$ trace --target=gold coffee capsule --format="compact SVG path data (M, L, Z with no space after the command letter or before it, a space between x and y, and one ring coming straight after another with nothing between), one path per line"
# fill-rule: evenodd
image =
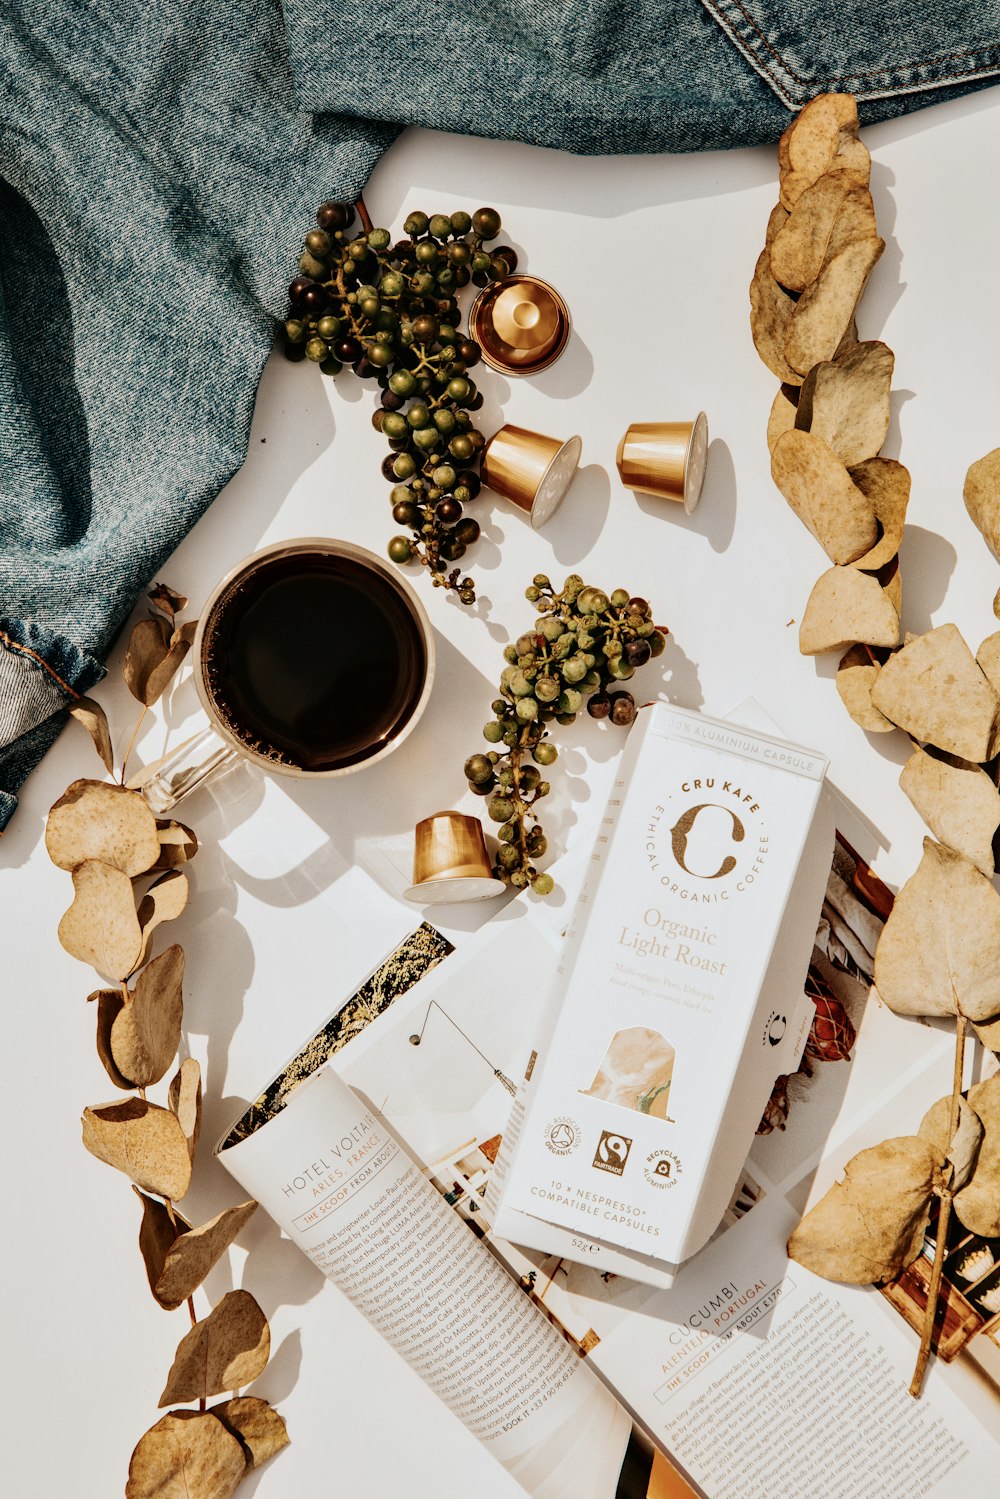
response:
M499 372L517 376L537 373L547 368L559 357L568 341L571 325L568 307L558 292L544 281L529 275L513 275L483 288L470 313L470 333L481 348L484 361Z
M682 503L687 513L692 513L698 504L704 479L708 444L708 428L705 413L701 411L692 423L632 423L622 438L617 451L616 462L622 482L629 489Z
M414 884L404 892L406 899L419 904L451 903L486 899L505 892L506 885L493 877L482 826L477 817L444 810L416 824L413 875Z
M557 510L578 467L582 448L581 440L577 435L562 441L507 424L492 436L483 451L480 470L482 482L527 514L534 529L541 529Z

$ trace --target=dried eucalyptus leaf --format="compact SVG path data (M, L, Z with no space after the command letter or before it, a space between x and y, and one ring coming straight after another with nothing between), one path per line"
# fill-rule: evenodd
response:
M993 604L992 606L995 617L1000 618L1000 589L998 589L994 596Z
M819 363L810 370L802 385L795 426L822 437L849 469L871 459L878 453L886 438L890 417L890 391L894 362L893 352L882 342L872 341L857 344L836 359Z
M938 1149L945 1158L945 1165L951 1167L951 1187L956 1191L967 1183L975 1167L984 1132L982 1123L975 1111L964 1098L960 1098L958 1122L955 1132L949 1137L951 1110L951 1096L940 1098L926 1113L918 1130L919 1136Z
M772 274L781 285L791 290L802 291L819 275L825 258L832 230L846 194L856 184L852 173L826 172L800 194L787 219L775 236L770 256Z
M175 944L151 961L140 973L130 1000L117 1015L111 1028L110 1047L117 1067L137 1088L145 1088L157 1082L164 1076L178 1049L183 1014L182 989L184 954L182 947Z
M831 360L852 320L871 271L885 248L885 242L875 234L851 242L827 260L818 278L802 293L791 314L783 347L783 355L791 369L805 376L817 362Z
M132 878L150 869L159 854L156 820L141 796L124 788L97 781L83 779L73 782L49 811L46 827L45 840L50 860L60 868L71 870L90 860L98 860Z
M877 226L872 197L866 183L858 182L846 196L832 230L826 256L828 262L850 245L863 241L869 241L877 237Z
M200 1064L194 1059L189 1057L184 1060L170 1084L168 1095L168 1105L177 1116L188 1141L189 1153L193 1159L200 1134L202 1093Z
M162 1275L168 1254L176 1242L183 1237L189 1226L184 1218L175 1210L173 1220L164 1203L158 1199L146 1196L134 1185L133 1190L142 1204L143 1212L139 1235L139 1246L144 1262L151 1292L158 1303L167 1310L175 1310L185 1298L173 1303L164 1300L158 1290L158 1283Z
M85 1109L82 1120L84 1146L94 1156L124 1173L145 1190L176 1200L184 1196L190 1182L191 1162L182 1128L173 1112L136 1097L123 1101Z
M926 751L918 748L906 763L900 776L900 786L939 842L965 856L989 879L994 874L993 837L1000 822L1000 794L990 778L979 765L938 750Z
M173 625L176 614L182 611L188 605L188 599L173 590L166 584L159 583L146 595L154 607L162 611Z
M908 1136L887 1140L854 1156L847 1164L844 1175L806 1215L788 1240L789 1257L828 1280L852 1284L880 1283L896 1277L920 1253L928 1223L943 1154L923 1138Z
M963 493L966 508L971 518L983 536L994 555L1000 558L1000 448L993 450L971 465L967 473Z
M1000 1237L1000 1072L968 1090L968 1101L983 1124L984 1134L972 1177L954 1199L954 1208L961 1222L969 1231L987 1237Z
M772 453L771 470L774 482L795 512L820 543L832 561L838 565L850 562L872 549L878 537L873 505L853 482L846 468L821 438L794 429L784 433L776 442Z
M796 302L778 284L771 273L769 253L766 246L758 258L750 288L751 317L750 322L753 341L761 360L784 383L796 386L802 384L802 376L787 362L783 350Z
M862 645L853 645L841 660L836 677L837 690L852 719L867 732L877 733L892 732L896 727L873 706L871 699L872 690L881 665L873 658L869 649Z
M898 643L899 627L898 616L877 579L850 567L835 567L822 574L811 591L800 626L799 647L802 655L817 655L832 650L841 651L854 642L879 647L893 647Z
M242 1443L210 1412L178 1410L168 1413L141 1438L132 1455L125 1493L127 1499L231 1499L248 1469Z
M85 696L79 696L69 705L69 714L84 727L90 735L99 756L109 774L113 773L114 766L112 745L107 717L104 709L97 701Z
M930 743L963 759L983 763L995 753L1000 699L982 672L955 624L945 624L913 640L886 662L873 689L873 703L885 716L922 742Z
M137 915L142 939L140 955L135 966L139 966L147 957L152 936L158 926L177 917L183 912L188 899L189 887L187 876L179 870L172 870L163 875L151 885L140 902Z
M158 857L150 872L159 872L174 868L192 859L198 851L197 837L189 827L173 819L157 819L156 825L160 848Z
M928 1016L963 1015L978 1023L1000 1013L1000 898L990 882L965 858L925 837L922 862L897 896L875 952L875 982L879 995L897 1014Z
M180 1342L159 1404L161 1408L175 1401L189 1401L236 1389L251 1382L266 1367L270 1350L270 1335L267 1320L254 1298L243 1289L226 1294L206 1318L195 1324Z
M150 672L146 680L145 687L146 696L144 700L149 704L155 702L162 694L189 651L197 626L197 621L191 621L174 630L170 638L167 654Z
M256 1209L257 1202L248 1201L224 1211L208 1222L176 1237L166 1250L153 1290L154 1297L167 1309L176 1309L200 1286L208 1274L234 1241Z
M119 988L97 990L87 998L97 1000L98 1004L96 1036L96 1045L99 1057L108 1075L116 1087L131 1092L134 1084L121 1073L115 1061L111 1048L111 1033L114 1022L124 1005L124 996Z
M74 901L60 920L58 934L61 945L73 956L89 964L109 978L121 980L135 967L142 945L142 935L136 915L131 881L125 873L96 860L89 860L73 870Z
M1000 695L1000 631L985 638L976 653L976 661L994 690Z
M267 1401L254 1397L236 1397L211 1408L211 1412L241 1441L246 1449L248 1464L251 1469L259 1468L269 1459L289 1444L286 1423Z
M767 425L767 442L769 451L772 451L778 439L784 432L792 429L796 424L796 415L798 391L797 387L781 384L773 402Z
M974 1029L978 1038L985 1048L995 1053L1000 1053L1000 1014L992 1019L982 1022L974 1023Z
M881 534L872 549L855 560L854 565L865 570L876 570L886 565L897 556L903 536L911 482L909 471L896 460L875 457L850 469L851 479L872 505Z
M902 581L898 558L893 559L875 572L874 576L885 593L887 599L895 613L898 621L902 611Z
M158 692L150 692L149 683L151 676L165 661L170 651L171 627L160 615L139 620L130 635L123 666L124 677L130 693L141 703L148 706L155 702Z
M870 160L867 150L858 138L858 122L856 102L852 95L831 93L816 96L801 110L783 135L778 148L781 200L787 209L792 209L803 193L815 183L820 176L834 168L851 172L857 182L867 182L870 174Z

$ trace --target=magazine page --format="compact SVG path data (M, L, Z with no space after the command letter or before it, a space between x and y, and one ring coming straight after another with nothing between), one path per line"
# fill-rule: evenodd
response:
M656 1290L569 1258L520 1248L490 1235L490 1187L515 1090L545 1019L538 1009L546 971L557 963L558 929L550 911L516 901L499 929L483 929L355 1040L334 1064L392 1123L448 1202L478 1236L486 1237L525 1290L645 1426L713 1498L792 1493L823 1499L870 1494L874 1474L885 1496L987 1492L999 1457L999 1316L990 1309L1000 1246L957 1242L948 1266L973 1273L965 1320L935 1360L920 1402L906 1393L918 1342L920 1264L887 1291L831 1285L786 1260L785 1243L806 1205L829 1186L853 1152L889 1134L913 1132L930 1100L947 1091L953 1042L946 1030L893 1015L871 989L873 950L892 898L857 851L871 842L844 808L807 986L818 1015L798 1072L778 1079L751 1154L715 1239L680 1270L672 1289ZM531 982L510 983L512 965Z

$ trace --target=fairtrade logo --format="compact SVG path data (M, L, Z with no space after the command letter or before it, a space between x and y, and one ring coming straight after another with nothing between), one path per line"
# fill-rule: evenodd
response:
M671 845L674 858L679 866L688 874L697 878L716 879L726 876L736 868L737 860L732 854L727 853L713 873L690 868L686 861L688 856L688 842L700 814L707 811L718 811L728 815L732 822L732 828L729 837L733 843L742 843L746 836L744 825L731 809L717 804L700 804L686 810L671 830ZM713 852L714 856L721 855L721 849Z
M544 1137L545 1143L550 1152L558 1156L566 1156L576 1149L581 1139L580 1127L574 1120L564 1117L553 1120L546 1130Z
M647 1157L643 1168L646 1181L652 1186L663 1189L673 1187L682 1173L681 1159L671 1151L661 1149L652 1151Z
M631 1139L616 1132L602 1131L592 1164L595 1168L621 1176L624 1172L630 1149L633 1143Z

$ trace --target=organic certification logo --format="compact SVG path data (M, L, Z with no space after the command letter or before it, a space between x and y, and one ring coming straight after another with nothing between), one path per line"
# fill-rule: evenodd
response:
M551 1122L545 1131L544 1138L545 1144L549 1151L558 1156L568 1156L579 1146L581 1139L581 1131L577 1122L567 1117L559 1117Z

